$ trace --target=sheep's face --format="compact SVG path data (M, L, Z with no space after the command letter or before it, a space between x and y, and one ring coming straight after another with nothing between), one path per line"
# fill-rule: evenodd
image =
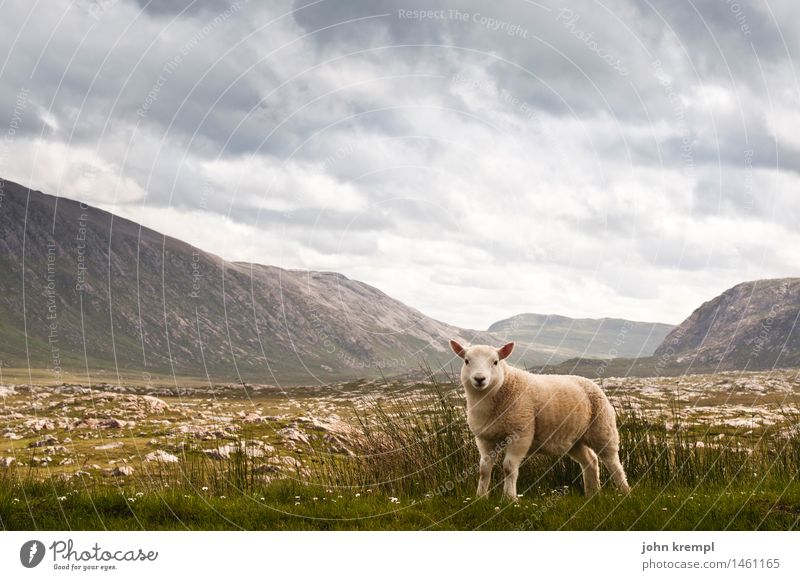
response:
M501 386L505 378L505 365L500 362L510 355L514 347L514 343L509 343L498 349L487 345L477 345L466 347L451 339L450 344L452 349L463 361L461 372L461 381L465 388L471 388L479 392Z

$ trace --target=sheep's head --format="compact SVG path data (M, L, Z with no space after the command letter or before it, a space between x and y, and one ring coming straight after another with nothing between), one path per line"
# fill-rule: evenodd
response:
M454 340L450 340L451 349L464 360L461 371L461 380L464 387L482 391L500 386L505 380L505 364L500 362L508 357L515 347L513 342L507 344L500 348L496 348L485 345L476 345L466 348Z

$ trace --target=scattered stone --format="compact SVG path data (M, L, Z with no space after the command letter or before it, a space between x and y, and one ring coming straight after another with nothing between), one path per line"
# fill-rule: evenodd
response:
M115 418L105 418L85 417L72 423L69 429L87 428L92 429L117 429L126 427L131 428L135 426L135 421L126 421Z
M44 430L51 430L55 428L54 422L50 419L30 419L24 422L24 426L36 432Z
M65 453L68 451L66 447L62 445L56 445L54 446L49 446L44 449L44 453L47 455L53 455L59 453Z
M95 446L94 449L99 450L107 450L116 449L122 447L123 447L123 443L119 442L113 442L105 444L99 446Z
M14 462L15 464L16 460L14 457L0 457L0 467L9 468Z
M178 457L167 452L162 450L159 450L149 453L145 456L145 461L149 462L178 463L179 460Z
M258 413L251 412L243 415L242 419L244 423L253 424L257 424L264 423L265 421L264 417Z
M37 448L46 446L54 443L58 443L58 439L52 435L48 434L43 438L39 440L32 442L27 446L30 448Z
M268 453L274 452L274 448L259 441L254 440L252 441L228 444L212 449L206 449L202 451L210 457L217 460L229 459L232 453L242 453L250 458L259 457L263 457Z
M111 471L111 475L115 477L126 477L132 475L134 472L134 467L127 465L118 465Z
M75 461L71 458L63 458L59 463L59 465L64 466L68 465L72 465L74 462Z
M301 430L297 427L293 426L288 426L278 431L278 434L285 440L292 443L302 443L307 445L310 444L308 436Z
M181 425L170 433L177 435L183 434L192 436L197 439L206 440L210 440L231 438L241 428L237 425L226 425L222 428L205 426L193 424Z

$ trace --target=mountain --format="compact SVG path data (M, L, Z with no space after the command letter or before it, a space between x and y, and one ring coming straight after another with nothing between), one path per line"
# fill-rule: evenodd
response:
M430 318L373 287L332 272L298 271L256 264L228 262L219 257L102 210L71 200L50 196L8 181L0 182L0 353L1 365L50 369L58 378L63 370L121 370L205 377L213 381L309 384L368 376L401 374L423 363L448 364L454 359L446 341L453 336L467 343L498 343L489 333L460 329Z
M766 369L776 367L800 366L800 278L758 280L738 284L697 308L687 319L672 331L654 353L657 358L700 367L712 367L724 370Z
M656 348L674 327L668 324L640 322L612 318L590 319L575 319L562 316L525 313L494 323L487 330L505 340L513 340L531 345L534 350L555 353L554 362L567 357L592 358L642 357L651 356Z

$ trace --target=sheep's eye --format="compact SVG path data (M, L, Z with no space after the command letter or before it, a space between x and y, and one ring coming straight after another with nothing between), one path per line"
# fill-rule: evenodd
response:
M498 362L499 361L494 361L493 365L494 364L496 367L498 363Z
M468 359L465 359L465 365L468 365L469 363Z

